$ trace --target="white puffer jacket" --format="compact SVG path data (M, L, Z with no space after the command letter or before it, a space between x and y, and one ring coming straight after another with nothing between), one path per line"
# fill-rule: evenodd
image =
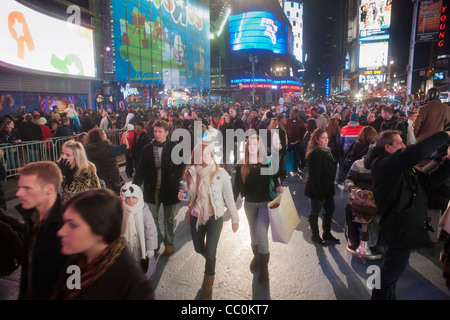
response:
M229 175L224 168L218 168L211 180L210 195L211 203L213 207L214 211L215 219L222 217L225 211L225 202L230 212L231 216L232 223L238 223L239 221L236 204L234 201L234 197L232 188L231 179ZM187 200L191 205L194 200L190 195L194 194L194 188L196 188L197 182L197 177L194 165L189 168L189 172L192 178L188 186L188 190L189 196Z

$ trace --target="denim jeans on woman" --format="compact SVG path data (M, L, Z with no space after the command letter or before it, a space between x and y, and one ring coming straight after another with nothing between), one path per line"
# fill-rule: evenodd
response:
M268 202L253 203L245 201L244 204L244 209L248 220L252 245L258 245L258 252L264 254L269 253L269 249L268 232L270 220L269 219L268 210L267 206Z
M209 218L205 225L199 225L197 231L197 217L191 215L190 220L191 234L195 251L200 254L204 256L206 260L205 265L205 274L207 275L214 276L215 274L216 256L217 248L221 232L223 225L223 217L216 219L213 215Z

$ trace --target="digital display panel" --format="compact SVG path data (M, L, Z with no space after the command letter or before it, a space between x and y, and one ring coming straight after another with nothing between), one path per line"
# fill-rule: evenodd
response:
M40 71L77 76L96 77L95 67L93 30L65 21L53 18L33 10L13 0L2 0L1 4L0 17L1 24L0 29L0 38L3 50L0 50L0 61L8 65Z
M445 80L446 74L445 76L445 71L441 71L443 72L435 72L434 75L434 80Z
M236 51L250 49L256 49L269 50L276 54L287 54L287 25L275 19L274 15L272 13L261 11L253 11L230 16L229 21L230 46L232 51Z
M391 22L392 0L361 0L360 10L359 14L360 20L360 39L363 40L368 39L372 40L389 39L389 31Z
M183 1L165 0L147 0L143 1L127 0L112 0L113 24L115 52L115 70L116 80L136 82L147 84L159 85L163 84L173 88L178 86L205 89L210 89L210 29L209 10L204 0L187 0Z
M376 42L366 43L362 42L360 45L359 68L376 68L384 66L387 66L388 54L388 42Z

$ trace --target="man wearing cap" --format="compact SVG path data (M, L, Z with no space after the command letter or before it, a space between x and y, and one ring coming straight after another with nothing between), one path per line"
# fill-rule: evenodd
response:
M341 130L341 134L340 138L344 153L349 148L352 143L356 141L360 132L363 128L363 126L359 124L359 117L357 113L352 113L350 116L350 120L347 126L344 126Z
M416 138L416 142L418 142L432 134L439 131L446 130L446 128L450 123L450 106L442 103L439 98L440 94L437 88L433 87L428 90L426 99L427 103L419 108L415 121L413 123L412 127L414 131L414 135Z

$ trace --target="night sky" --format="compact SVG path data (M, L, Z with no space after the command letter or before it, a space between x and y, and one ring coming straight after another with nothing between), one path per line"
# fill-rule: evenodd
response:
M338 30L337 22L326 18L332 16L336 17L339 7L344 0L304 0L304 47L305 51L308 55L308 60L305 64L306 69L305 74L305 79L306 89L313 82L320 82L324 83L324 78L326 71L323 66L327 64L326 59L322 58L323 54L331 51L326 35L329 34L335 35ZM409 49L413 11L413 4L411 0L394 0L392 9L391 34L389 54L394 61L392 68L392 73L397 73L398 78L402 76L406 77L406 69L409 57ZM429 65L430 43L416 43L414 65L414 69L424 68ZM321 76L316 74L319 67L321 70Z

